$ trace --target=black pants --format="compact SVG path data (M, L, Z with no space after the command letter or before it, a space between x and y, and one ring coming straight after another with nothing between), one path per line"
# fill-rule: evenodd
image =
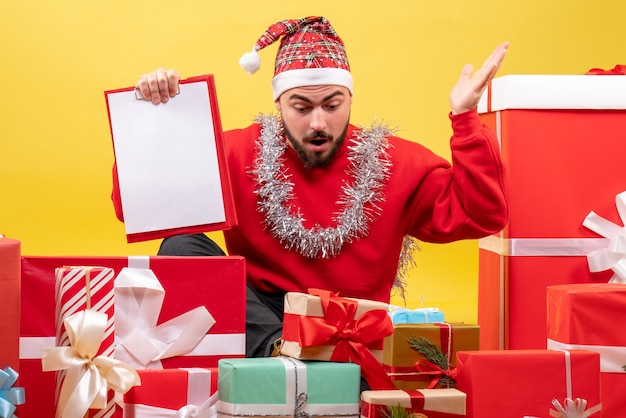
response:
M281 336L284 304L284 294L271 294L260 291L247 286L246 299L246 357L267 357L271 354L274 342ZM212 240L203 234L182 234L163 239L157 255L172 256L226 256L225 252Z
M246 295L246 357L269 357L273 350L274 342L281 337L284 306L284 294L278 294L263 292L248 285ZM213 241L204 234L185 234L164 238L157 255L178 256L225 256L224 251ZM360 391L369 390L369 384L361 377Z

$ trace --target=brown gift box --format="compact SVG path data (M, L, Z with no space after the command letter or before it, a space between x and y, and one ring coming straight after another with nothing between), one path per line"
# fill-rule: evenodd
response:
M411 415L415 417L432 417L443 418L462 417L466 416L466 394L454 388L446 389L433 389L411 390L407 391L397 390L363 391L361 395L361 418L386 418L388 413L388 407L400 406L408 410Z
M294 292L288 292L285 297L285 325L283 329L283 343L281 349L281 354L301 359L314 360L320 360L329 361L335 349L335 345L322 345L306 347L302 347L298 338L292 339L286 336L291 323L295 329L298 321L297 317L324 317L324 312L320 297L309 294ZM381 310L388 311L388 304L380 302L362 299L344 298L358 302L358 306L353 319L357 319L367 312L373 310ZM383 338L373 343L368 347L376 359L380 362L382 356L382 352Z
M382 365L397 388L403 390L420 389L427 388L432 380L432 376L417 371L416 364L419 360L427 360L424 356L409 345L408 340L412 337L418 338L423 337L436 346L448 359L450 368L456 367L456 351L471 351L479 349L479 326L461 323L436 323L434 324L395 324L393 334L385 338L382 359Z

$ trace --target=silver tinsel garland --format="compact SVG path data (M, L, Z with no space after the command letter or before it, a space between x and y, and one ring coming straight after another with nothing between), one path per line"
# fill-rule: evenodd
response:
M367 235L370 223L380 212L380 208L376 203L384 201L383 187L389 176L389 171L392 164L387 150L390 146L386 137L393 133L384 126L376 125L369 129L359 129L349 145L349 156L350 166L348 174L353 180L352 184L345 182L342 186L342 194L337 202L338 207L343 208L334 214L333 221L337 226L324 228L317 224L308 230L303 224L304 218L300 210L287 203L293 199L293 184L284 166L284 155L287 145L283 135L282 122L277 116L267 115L259 115L255 121L261 125L261 134L257 142L258 154L252 172L256 177L258 187L256 192L259 197L259 211L265 214L265 223L272 235L278 239L287 250L294 250L308 258L330 258L338 255L344 244ZM413 260L412 256L415 249L412 238L405 237L395 284L396 288L404 289L404 277Z

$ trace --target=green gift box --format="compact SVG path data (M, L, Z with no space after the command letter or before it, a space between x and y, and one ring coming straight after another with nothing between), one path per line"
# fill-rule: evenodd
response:
M359 417L360 387L361 376L360 367L356 364L319 361L303 361L288 357L281 356L266 358L221 359L218 364L218 400L217 409L218 417L264 417L264 418L292 416Z

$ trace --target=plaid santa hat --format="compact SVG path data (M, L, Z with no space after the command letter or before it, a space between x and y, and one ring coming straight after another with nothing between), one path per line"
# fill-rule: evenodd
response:
M250 74L254 74L260 67L260 59L258 51L272 44L280 39L280 45L276 55L274 76L272 80L273 96L274 101L286 90L297 87L316 85L338 85L346 87L353 93L353 82L344 44L325 17L312 16L300 19L284 20L269 27L258 40L251 51L243 55L239 61L240 65Z

